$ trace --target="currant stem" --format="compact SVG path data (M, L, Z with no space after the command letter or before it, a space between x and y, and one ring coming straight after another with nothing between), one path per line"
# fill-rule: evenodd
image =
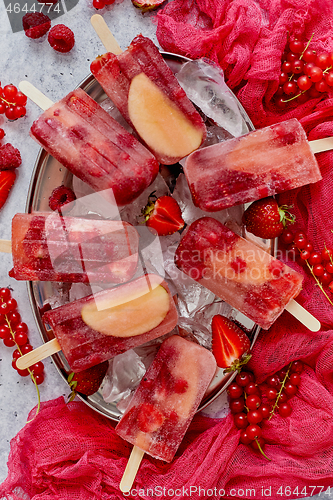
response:
M255 440L257 444L259 450L262 455L269 461L270 461L272 460L268 457L267 456L264 452L260 445L259 440L256 438Z
M270 415L268 419L270 421L273 416L276 408L277 408L279 401L279 399L285 386L286 382L288 378L292 362L291 362L288 367L288 369L285 376L283 380L279 391L277 395L276 400L270 413Z

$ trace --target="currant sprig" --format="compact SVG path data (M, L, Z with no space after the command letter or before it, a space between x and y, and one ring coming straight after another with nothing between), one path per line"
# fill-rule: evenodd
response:
M44 380L44 374L43 376L44 367L43 363L39 362L24 370L19 370L16 366L17 359L33 349L29 343L28 334L28 329L27 324L21 321L21 317L17 309L17 302L11 295L9 288L0 288L0 337L3 341L4 345L8 347L16 347L13 353L12 365L19 375L24 377L29 375L36 388L38 401L35 417L37 415L40 409L40 395L39 386Z
M0 114L4 114L10 120L15 120L26 115L26 109L27 97L21 92L12 84L6 85L2 88L0 82Z

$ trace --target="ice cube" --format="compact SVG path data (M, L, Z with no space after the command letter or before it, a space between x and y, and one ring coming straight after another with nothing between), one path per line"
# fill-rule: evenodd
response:
M177 79L191 101L199 107L205 115L215 122L219 126L228 131L232 136L238 137L247 131L243 129L243 118L237 101L235 97L224 81L224 77L223 70L208 59L204 58L184 63L180 70L176 75Z

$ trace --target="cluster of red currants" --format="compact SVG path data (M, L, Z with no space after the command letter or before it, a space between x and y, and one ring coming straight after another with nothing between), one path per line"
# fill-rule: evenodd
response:
M288 259L297 258L300 264L307 264L308 267L311 273L321 285L326 286L333 292L333 249L325 246L321 252L314 249L313 245L309 242L306 234L302 231L298 231L294 233L287 227L283 232L280 238L281 240L286 246L288 253Z
M279 78L279 86L277 91L274 96L277 106L283 109L291 102L303 103L312 98L318 98L331 89L333 90L333 53L323 52L317 55L316 51L309 48L309 42L306 44L300 40L293 38L289 42L282 58L282 63L281 72Z
M93 7L96 9L101 9L105 7L106 6L111 5L116 1L114 0L93 0Z
M8 288L0 288L0 337L3 341L4 345L8 347L16 347L13 353L12 367L23 377L30 375L33 381L36 385L40 385L44 380L44 366L42 362L37 362L28 369L20 370L16 367L16 360L23 355L33 350L33 347L30 345L28 337L28 329L27 324L21 321L21 316L17 309L17 301L12 297L11 292Z
M2 88L0 82L0 114L4 114L10 120L15 120L26 115L26 107L27 99L26 95L21 92L12 84L6 85Z
M286 418L292 413L292 408L288 400L297 393L301 378L300 374L303 370L303 363L300 361L294 361L275 374L267 378L263 384L256 384L254 374L246 370L241 371L236 377L234 382L230 384L227 390L230 399L228 404L233 415L235 426L241 430L240 437L240 442L246 445L250 445L254 450L258 450L264 455L265 440L262 436L262 423L272 418L276 409L281 417Z

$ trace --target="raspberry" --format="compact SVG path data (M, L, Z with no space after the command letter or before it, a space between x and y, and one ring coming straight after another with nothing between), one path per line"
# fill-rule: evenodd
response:
M26 35L30 38L35 39L39 38L43 36L48 32L51 27L51 22L50 18L46 15L42 13L28 13L23 16L22 21L24 30Z
M75 194L74 193L71 189L66 187L62 185L58 187L53 190L49 199L49 206L51 210L60 210L62 206L68 203L73 202L76 198Z
M70 51L73 47L75 43L74 33L69 28L62 24L58 24L52 28L49 32L48 36L48 40L53 49L59 52L65 53Z
M15 148L9 143L7 143L0 147L0 171L3 170L14 169L20 166L22 161L21 158L20 151L16 148Z

